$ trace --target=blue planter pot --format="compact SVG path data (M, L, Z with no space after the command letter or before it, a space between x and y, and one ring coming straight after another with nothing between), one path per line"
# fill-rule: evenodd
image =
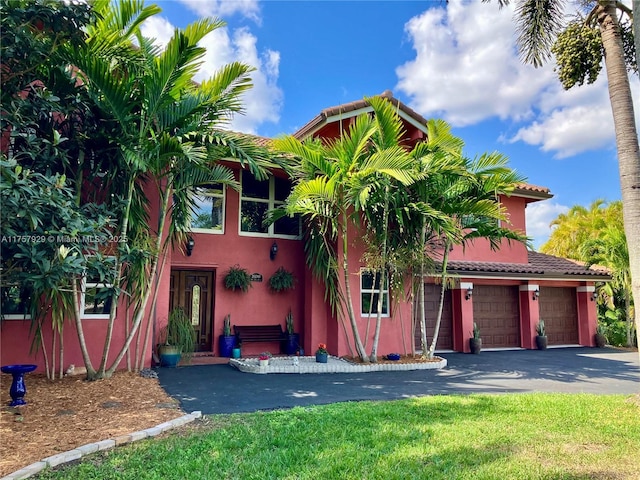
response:
M319 363L327 363L328 358L328 354L326 353L316 353L316 362Z
M231 357L237 359L237 358L241 358L241 349L238 347L236 347L232 349L232 353Z
M235 340L236 340L235 336L229 336L219 335L219 347L218 356L222 357L226 357L228 358L232 356L232 351L235 345Z
M299 341L299 335L297 332L292 334L286 334L284 342L285 346L284 350L287 355L294 355L300 350Z
M176 367L179 362L181 358L181 353L179 349L173 346L161 345L158 349L161 367Z

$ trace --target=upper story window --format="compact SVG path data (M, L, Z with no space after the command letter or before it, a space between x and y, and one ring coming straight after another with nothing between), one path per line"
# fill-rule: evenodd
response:
M0 312L4 320L5 319L30 319L30 312L31 290L25 287L16 284L0 287Z
M374 272L369 270L363 269L360 276L361 280L361 316L366 317L373 317L377 316L378 300L380 295L382 295L382 317L389 317L389 289L388 276L385 276L385 283L384 288L380 289L380 276L379 272Z
M224 233L225 213L225 198L226 190L223 184L210 184L196 188L195 200L195 208L192 213L191 222L191 229L196 232L211 233Z
M249 172L241 171L241 183L240 232L260 236L271 236L292 237L296 238L300 236L300 218L296 216L292 218L285 217L268 226L263 224L267 211L277 207L283 205L291 190L291 180L274 177L261 181L256 180Z
M484 222L490 225L501 226L501 223L499 219L489 217L472 215L463 215L461 218L461 226L464 228L468 228L475 224Z

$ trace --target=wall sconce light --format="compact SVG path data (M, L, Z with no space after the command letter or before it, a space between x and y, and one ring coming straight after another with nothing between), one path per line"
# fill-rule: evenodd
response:
M473 288L472 287L468 287L466 291L465 299L468 300L472 297L473 292Z
M590 299L591 301L595 301L597 299L597 295L596 291L593 291L591 294Z
M195 245L195 242L193 238L191 237L189 237L186 244L186 254L187 256L191 256L193 250Z
M270 249L270 258L272 261L275 260L278 250L278 246L276 242L277 241L274 241Z
M534 301L538 300L540 294L539 289L535 289L537 290L533 291L532 298L533 302Z

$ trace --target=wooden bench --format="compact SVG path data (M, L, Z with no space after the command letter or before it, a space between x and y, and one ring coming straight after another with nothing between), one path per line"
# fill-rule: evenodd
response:
M238 345L244 343L273 342L282 342L284 335L281 325L234 325L234 330Z

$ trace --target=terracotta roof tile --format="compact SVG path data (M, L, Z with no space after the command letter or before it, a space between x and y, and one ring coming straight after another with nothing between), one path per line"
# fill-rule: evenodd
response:
M604 281L610 279L609 273L601 268L593 267L589 268L579 262L531 251L528 254L528 264L493 262L455 261L449 262L449 268L451 272L459 274L467 273L476 274L489 274L493 276L524 276L534 278L548 277L559 278L591 278Z

